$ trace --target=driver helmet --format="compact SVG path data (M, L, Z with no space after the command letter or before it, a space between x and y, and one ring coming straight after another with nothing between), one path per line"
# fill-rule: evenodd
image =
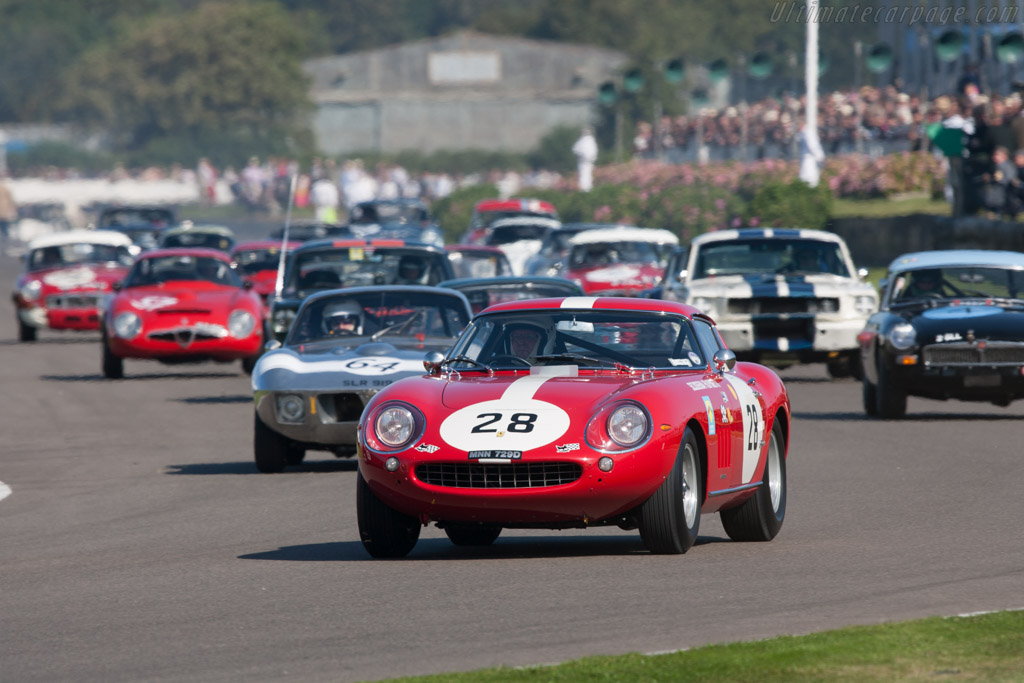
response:
M345 301L326 306L323 315L323 330L329 336L361 336L363 332L363 308L355 301Z
M938 291L941 283L941 276L940 271L933 269L924 269L914 273L912 283L914 288L919 291Z
M421 283L425 270L425 266L423 261L420 257L406 255L401 257L398 267L398 275L401 281L409 283Z
M547 343L549 339L548 331L538 324L522 322L509 325L507 333L508 341L508 352L512 355L525 359L547 353Z

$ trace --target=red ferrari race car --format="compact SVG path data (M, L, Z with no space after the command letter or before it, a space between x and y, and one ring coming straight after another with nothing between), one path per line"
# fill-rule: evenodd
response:
M262 301L249 285L245 285L232 267L228 253L210 249L175 248L149 251L140 256L106 308L103 319L102 366L104 377L119 378L123 376L123 358L153 359L168 364L208 361L229 362L241 358L244 371L250 372L262 350Z
M75 230L47 235L30 242L24 258L26 269L16 282L12 298L18 315L19 342L36 341L38 327L60 330L98 330L100 325L100 310L113 285L124 277L133 261L130 250L133 243L129 237L119 232Z
M504 528L562 529L609 525L638 530L645 545L653 554L685 553L696 540L702 514L718 512L727 534L735 541L769 541L782 527L787 502L786 457L790 434L790 404L784 384L771 369L752 363L739 363L717 333L713 322L692 306L646 299L570 297L512 302L492 306L474 318L447 355L426 358L427 375L399 381L374 396L361 415L357 502L358 524L363 545L373 558L403 557L414 548L422 526L434 521L456 545L490 545Z
M231 258L244 282L251 282L253 289L263 300L269 311L267 303L270 296L274 294L280 261L282 242L278 240L257 240L239 243L231 250ZM290 241L285 244L286 254L302 244L297 241Z
M679 243L679 238L667 230L622 226L612 228L588 230L574 235L569 241L570 247L560 274L580 285L586 294L598 296L637 296L643 291L660 284L668 256Z

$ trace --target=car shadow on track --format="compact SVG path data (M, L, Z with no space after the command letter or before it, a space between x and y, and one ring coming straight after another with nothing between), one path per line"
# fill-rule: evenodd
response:
M247 395L232 395L210 396L203 396L169 399L167 400L188 404L232 404L249 403L253 401L253 396L249 394Z
M406 560L449 560L453 561L511 559L536 559L607 556L640 555L650 554L638 537L622 536L560 536L554 531L550 537L503 537L488 547L457 547L444 538L421 539ZM358 540L279 547L277 550L239 555L237 559L308 562L368 561L372 559ZM700 536L697 545L729 541L723 538Z
M213 372L205 373L190 372L177 374L167 373L135 374L126 376L120 380L107 379L101 374L40 375L40 379L45 381L64 382L113 382L159 380L183 380L206 379L233 378L241 377L240 373Z
M177 465L168 465L164 473L174 475L251 475L260 474L251 460L246 462L210 463L200 463ZM354 472L358 466L354 458L345 460L315 460L288 467L284 473L273 475L262 475L280 477L294 474L344 472Z
M869 417L864 412L807 412L801 411L793 413L792 418L798 420L821 421L863 421L881 424L892 424L922 422L953 421L973 422L978 421L1015 421L1024 420L1024 416L1020 415L1000 414L931 413L909 413L900 420L881 420Z

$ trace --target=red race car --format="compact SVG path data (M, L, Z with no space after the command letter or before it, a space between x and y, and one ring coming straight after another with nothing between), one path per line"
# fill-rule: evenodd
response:
M224 362L241 359L244 371L250 372L262 350L262 301L249 285L245 285L232 267L228 253L210 249L175 248L147 251L140 256L106 308L103 319L102 366L104 376L110 379L123 377L123 358L154 359L167 364L210 360Z
M234 247L231 253L231 258L244 282L251 282L253 289L266 303L269 297L274 294L280 261L282 242L278 240L254 240L240 243ZM297 241L290 241L285 244L286 253L302 244Z
M575 235L569 240L570 247L560 274L580 285L586 294L597 296L636 296L660 283L668 256L679 243L678 238L668 230L620 226L611 228L588 230Z
M133 261L130 238L120 232L75 230L42 236L29 243L25 258L26 271L17 280L12 298L16 307L20 342L30 342L36 340L38 327L59 330L97 330L100 326L100 310L114 283L123 279Z
M363 547L374 557L404 557L417 543L421 526L434 521L456 545L490 545L504 528L562 529L609 525L638 530L646 547L655 554L685 553L697 539L701 514L718 512L727 534L736 541L768 541L782 528L787 502L786 457L790 434L791 406L783 383L771 369L752 363L739 363L722 341L711 319L687 305L644 299L569 297L512 302L492 306L476 316L447 354L426 358L427 375L404 379L381 391L367 404L361 418L357 502L358 524Z

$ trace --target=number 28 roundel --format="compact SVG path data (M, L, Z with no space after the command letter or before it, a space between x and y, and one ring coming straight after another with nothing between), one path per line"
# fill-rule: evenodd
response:
M495 449L526 451L549 444L564 435L570 425L569 415L557 405L534 399L533 395L545 378L527 377L512 383L500 398L472 404L454 412L443 421L439 430L442 440L454 448L467 451Z

